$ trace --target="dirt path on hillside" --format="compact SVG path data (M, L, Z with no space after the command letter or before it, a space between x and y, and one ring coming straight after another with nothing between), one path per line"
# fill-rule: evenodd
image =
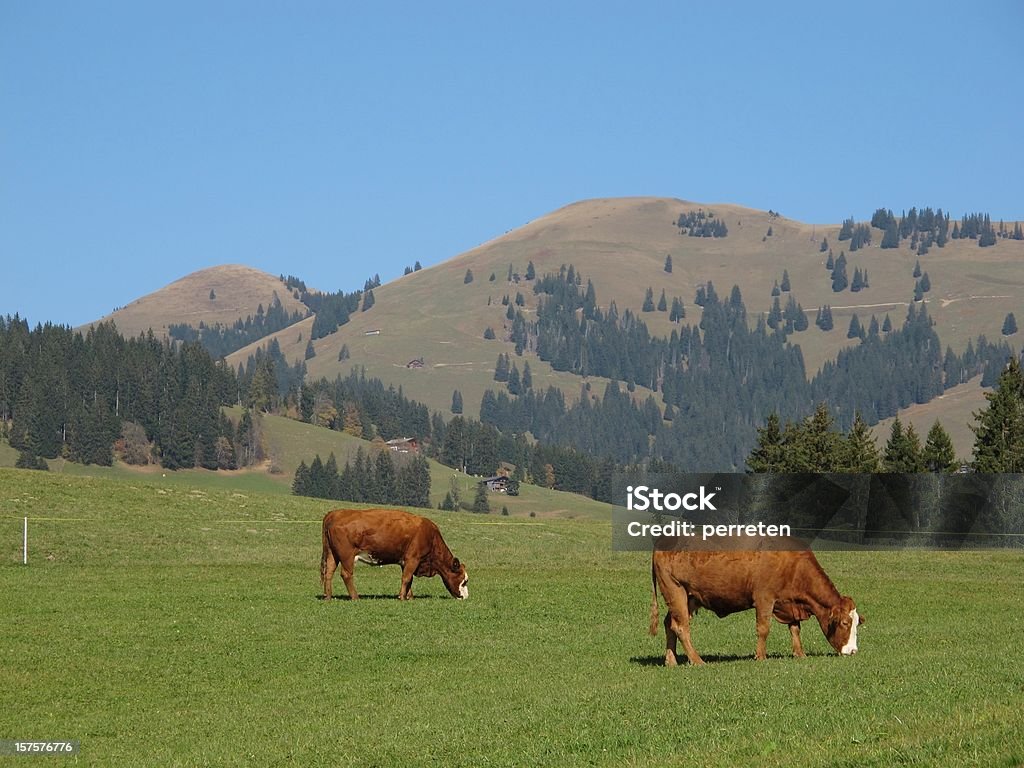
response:
M1013 298L1012 296L1006 295L993 295L977 296L973 295L971 296L948 299L941 299L941 307L945 307L952 303L965 300L984 299L998 299Z

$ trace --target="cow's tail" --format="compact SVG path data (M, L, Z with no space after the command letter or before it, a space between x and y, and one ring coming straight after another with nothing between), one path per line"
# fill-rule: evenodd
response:
M657 627L660 610L659 609L657 591L657 577L655 565L652 558L652 599L650 613L649 635L654 636L657 634Z

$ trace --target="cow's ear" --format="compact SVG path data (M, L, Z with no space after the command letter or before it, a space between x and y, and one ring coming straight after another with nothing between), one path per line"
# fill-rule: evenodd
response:
M458 572L461 568L461 564L458 558L454 558L452 565L452 572Z
M864 615L858 613L859 621L858 619L858 624L864 624L866 620Z

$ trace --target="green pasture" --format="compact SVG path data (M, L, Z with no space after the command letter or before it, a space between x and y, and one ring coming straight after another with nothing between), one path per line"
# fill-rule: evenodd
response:
M0 739L78 739L82 765L639 766L1016 766L1024 762L1024 677L1020 662L1024 551L821 553L820 560L842 591L852 594L866 617L857 657L835 657L813 621L803 628L808 659L792 660L785 627L773 627L767 662L753 662L754 620L751 611L722 620L702 613L695 621L694 640L707 666L663 668L663 637L648 637L649 557L636 553L612 553L607 521L432 512L454 553L468 564L470 599L453 601L438 579L416 580L414 601L398 603L399 569L357 567L361 602L319 600L320 521L330 502L152 477L87 477L0 468ZM22 519L29 516L29 565L21 564Z

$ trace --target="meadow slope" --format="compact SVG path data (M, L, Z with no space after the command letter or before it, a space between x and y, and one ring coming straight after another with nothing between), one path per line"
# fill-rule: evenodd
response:
M1005 621L1024 610L1020 551L960 553L821 553L822 564L867 616L857 657L836 658L812 621L804 629L807 660L790 659L784 628L773 628L767 662L753 662L754 622L750 612L721 620L702 614L695 621L695 642L709 664L702 668L661 666L663 639L646 635L650 590L649 558L639 553L611 553L608 523L585 520L542 520L431 513L472 576L469 601L450 600L438 579L418 579L414 602L397 602L398 569L358 568L361 602L319 600L320 519L331 504L314 500L155 482L84 478L2 469L0 473L0 585L6 621L0 622L0 731L6 738L79 739L82 765L325 765L347 757L369 766L446 764L456 766L793 766L1012 766L1024 761L1024 674L1017 663L1019 639ZM30 565L21 565L21 525L30 517Z

